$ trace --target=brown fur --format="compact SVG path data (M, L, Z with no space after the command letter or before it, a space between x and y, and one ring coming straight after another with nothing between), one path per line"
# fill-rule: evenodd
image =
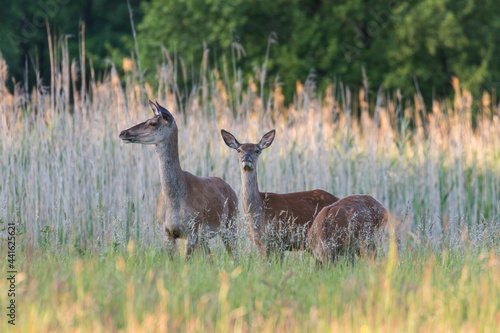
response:
M247 221L250 225L250 234L252 242L258 247L261 252L269 255L270 251L278 250L282 253L284 249L294 248L305 246L305 238L314 218L322 208L339 200L338 198L331 194L321 190L285 194L267 193L260 192L258 188L256 165L261 152L272 144L275 134L274 130L265 134L258 144L246 143L240 144L233 135L222 129L221 134L226 144L237 151L240 160L242 184L242 205Z
M120 138L127 143L154 144L158 156L160 177L162 186L158 200L157 211L158 223L163 227L166 236L167 246L171 252L175 251L175 241L178 237L187 239L187 255L189 256L198 243L206 248L205 238L214 236L222 228L228 228L220 232L227 250L231 250L234 231L234 222L237 212L238 200L234 191L228 184L218 177L198 177L181 169L178 151L178 130L175 120L168 110L150 101L151 106L156 116L144 122L130 128L120 133ZM204 238L199 240L200 234Z
M294 218L294 223L300 226L303 226L312 222L314 218L322 208L339 200L338 198L331 194L322 190L318 190L291 193L285 194L279 194L267 192L260 192L260 196L265 210L266 219L269 221L282 219L286 220L290 217Z
M263 222L257 229L252 230L252 238L258 247L262 250L261 238L264 236L265 229L270 227L274 230L285 230L284 238L278 240L289 248L298 248L304 246L304 239L294 240L292 237L304 231L306 235L312 224L317 214L325 207L339 200L337 197L325 191L316 189L316 190L283 194L279 194L267 192L259 192L265 217ZM246 214L251 214L251 209L244 204L243 208ZM268 246L267 253L270 250Z
M214 231L220 229L222 225L221 222L232 221L236 218L238 201L237 196L233 189L219 177L198 177L184 170L183 175L186 190L184 195L180 198L183 203L180 208L185 212L180 214L182 220L190 222L194 230L200 230L204 226L208 226L210 230ZM165 227L165 232L175 238L187 238L185 227L184 225L171 225ZM163 203L166 197L161 190L160 192L157 209L157 216L159 224L163 224L166 216L167 205Z
M348 250L358 251L363 242L368 241L368 245L373 242L374 234L386 224L388 219L388 212L383 205L371 196L367 195L353 195L344 198L329 206L323 208L316 217L308 234L308 244L315 258L321 263L325 264L330 260L335 260L337 254L344 252Z

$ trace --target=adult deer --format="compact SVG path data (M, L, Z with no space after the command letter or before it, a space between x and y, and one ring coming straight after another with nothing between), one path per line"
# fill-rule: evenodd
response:
M352 255L355 252L359 252L362 247L368 248L372 246L374 241L375 233L387 223L388 217L388 212L383 205L371 196L367 195L353 195L344 198L327 207L323 208L316 217L309 231L308 238L308 245L317 261L324 264L330 261L334 262L340 253L348 253Z
M242 206L247 220L250 224L249 232L252 242L256 245L260 252L269 255L271 251L278 251L282 255L284 250L304 246L307 233L316 215L322 208L339 200L338 198L331 194L321 190L317 190L285 194L279 194L259 191L256 168L258 159L262 151L271 145L275 136L275 129L264 135L258 144L248 143L240 144L234 136L225 130L220 131L227 146L236 150L240 161L242 185L241 192Z
M220 233L226 248L230 253L234 231L233 222L237 213L238 199L232 188L220 178L214 177L198 177L181 169L178 150L178 129L174 117L167 109L157 103L149 102L155 116L150 119L121 132L119 136L125 143L154 144L158 158L161 183L161 189L158 201L157 212L158 223L163 227L167 241L167 246L171 254L176 250L175 241L178 237L187 239L186 254L188 258L199 241L205 247L204 238L199 240L199 235L212 237L223 227L228 227Z

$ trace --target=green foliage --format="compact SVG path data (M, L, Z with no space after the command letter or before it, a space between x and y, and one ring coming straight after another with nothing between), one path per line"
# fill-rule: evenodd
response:
M123 331L144 332L179 331L208 331L231 332L239 325L243 331L337 331L341 332L386 331L424 331L438 327L437 331L459 331L467 327L474 331L495 331L500 305L497 295L499 286L497 257L494 252L438 251L423 247L402 251L391 261L384 252L375 261L360 259L351 264L343 258L337 266L315 267L309 253L290 253L281 264L271 263L254 255L247 255L236 262L217 248L208 259L198 252L188 261L179 258L171 259L157 249L128 246L128 252L100 251L89 251L82 254L67 248L47 248L40 251L32 251L20 248L16 264L21 272L16 282L19 292L16 296L18 307L30 320L17 320L16 325L20 331L40 331L63 332L74 330L97 332ZM0 300L4 304L9 301L6 292L1 292ZM5 319L0 325L4 332L10 328ZM1 270L7 271L7 259L0 263Z
M415 78L427 100L433 94L446 97L452 89L449 83L452 76L457 76L466 87L474 93L495 89L500 75L500 65L493 57L500 52L500 7L492 0L477 3L472 0L409 0L336 1L306 0L247 1L239 0L155 0L147 1L133 0L131 4L138 29L139 52L146 75L154 81L157 66L165 57L163 47L183 61L188 70L194 69L195 74L201 67L204 50L208 49L209 66L240 68L247 78L262 70L266 62L266 80L280 82L289 102L294 93L296 80L305 81L312 74L320 89L338 78L355 89L362 84L362 69L365 68L373 91L381 85L390 90L401 88L404 95L410 95L415 91ZM126 1L80 0L20 0L9 4L8 10L0 12L0 49L17 81L23 81L25 65L37 67L47 84L49 76L49 63L46 20L56 36L71 36L69 46L71 57L78 59L81 21L86 25L86 52L98 74L102 73L110 61L120 65L123 57L135 53L128 9ZM185 79L193 84L192 76Z
M155 0L142 6L145 16L139 28L139 38L141 45L143 62L151 71L162 59L162 46L172 53L174 51L191 66L198 67L205 49L209 49L213 58L218 59L223 55L232 58L239 44L244 47L246 57L238 58L237 66L248 74L256 70L261 70L269 48L269 61L266 68L271 78L279 77L288 96L294 91L296 78L305 81L312 69L320 83L331 82L332 77L347 75L355 82L361 77L361 63L349 65L343 58L341 43L346 41L343 36L348 36L349 29L353 31L356 25L356 9L361 7L360 1L350 2L345 1L336 5L328 3L294 0L290 1L280 0L271 2L259 0L249 2L245 1L227 1L223 0L205 1L194 0L165 2L160 0Z
M414 77L418 80L425 97L429 97L433 89L441 96L448 95L451 90L450 79L452 75L458 76L469 89L478 91L491 87L492 82L500 73L500 69L493 56L499 52L498 32L500 27L499 7L492 1L478 4L470 0L378 1L340 1L332 2L295 0L289 1L229 1L221 0L205 1L195 0L173 1L154 0L143 4L145 16L139 28L144 63L151 71L162 59L161 47L174 51L194 68L198 68L205 47L209 49L213 58L218 59L221 54L231 56L233 42L244 47L247 56L237 63L248 74L263 65L270 36L275 36L276 44L271 46L267 68L270 79L278 78L283 82L286 95L290 97L295 88L295 79L304 81L313 70L317 82L323 87L335 77L341 77L344 82L353 86L361 85L361 73L363 66L372 81L372 86L377 87L382 84L389 89L401 88L406 95L414 91Z
M30 70L30 80L34 79L35 71L40 72L41 78L45 80L44 84L49 84L50 76L50 68L47 29L48 24L52 34L59 38L69 37L68 47L71 57L78 60L80 56L79 51L81 36L81 23L85 22L85 44L86 56L91 60L94 67L98 72L102 72L109 63L110 57L119 60L116 53L125 54L132 52L132 36L127 1L117 0L106 1L102 0L71 0L21 0L9 3L8 10L0 10L0 52L5 59L9 67L10 75L15 77L17 81L22 81L24 77L26 64ZM141 17L138 0L131 0L130 4L135 14L134 20L140 21Z
M405 3L396 9L394 17L394 38L398 47L389 49L387 53L387 59L392 65L384 82L389 87L408 86L408 81L414 76L419 79L429 95L431 89L435 87L440 95L446 94L452 88L448 83L452 75L459 77L466 87L477 92L485 88L489 88L494 78L498 77L500 68L494 57L500 50L498 33L500 26L500 9L493 0L480 3L469 0L454 1L448 0L425 0Z

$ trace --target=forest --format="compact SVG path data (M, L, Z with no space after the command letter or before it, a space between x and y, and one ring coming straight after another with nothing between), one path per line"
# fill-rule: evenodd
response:
M34 86L39 79L46 85L50 85L48 31L56 39L67 39L70 57L80 59L83 40L88 60L85 66L94 68L96 75L106 75L113 65L123 72L123 58L140 62L140 75L153 84L157 83L156 65L166 58L166 52L180 61L186 69L179 79L188 86L195 85L205 55L208 59L211 67L228 68L247 78L255 74L264 75L268 83L281 85L287 102L291 102L296 81L312 80L322 92L330 83L341 81L355 90L363 85L363 70L369 80L371 90L375 92L380 88L410 97L419 90L426 99L448 97L453 91L451 81L453 77L459 78L462 85L476 95L487 91L494 95L500 81L500 63L495 60L500 51L500 8L494 0L487 0L480 3L470 0L350 0L332 1L310 0L245 1L241 0L126 1L122 0L41 0L37 1L21 0L9 4L9 9L0 12L0 50L9 67L10 73L18 83L28 80L28 86ZM192 74L185 78L186 70Z

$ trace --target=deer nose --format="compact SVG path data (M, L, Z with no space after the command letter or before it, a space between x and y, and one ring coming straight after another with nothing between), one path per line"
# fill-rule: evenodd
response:
M247 154L243 156L242 161L243 162L248 162L252 163L253 161L253 159L249 156L251 155Z
M252 158L247 154L248 155L244 155L242 159L242 165L244 169L248 170L252 170L254 167L254 163Z
M125 130L121 132L120 131L119 138L122 139L126 136L126 130Z

